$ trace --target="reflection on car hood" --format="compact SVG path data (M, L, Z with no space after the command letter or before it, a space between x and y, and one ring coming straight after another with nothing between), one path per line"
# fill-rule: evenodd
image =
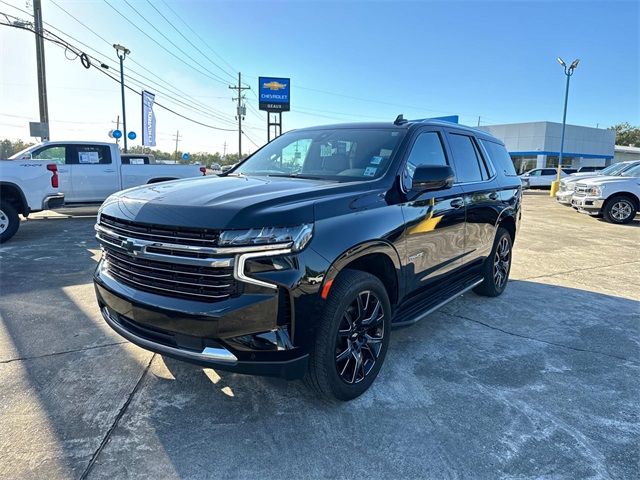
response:
M321 180L269 177L224 176L220 177L201 177L138 187L117 193L108 198L103 205L102 213L139 222L165 225L208 228L247 228L265 226L290 226L314 221L314 204L319 198L340 197L340 193L350 197L359 190L363 190L360 182L340 183Z
M634 181L638 182L640 180L638 177L616 176L599 176L597 177L591 178L584 181L580 181L579 183L584 183L588 185L600 185L606 183L614 183Z

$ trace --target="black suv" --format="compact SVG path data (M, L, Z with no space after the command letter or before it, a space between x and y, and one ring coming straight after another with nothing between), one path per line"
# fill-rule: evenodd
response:
M98 302L107 323L124 337L143 348L200 365L243 373L305 379L324 396L347 400L360 395L372 384L384 361L392 327L414 323L469 289L487 297L501 294L507 283L521 208L521 184L503 143L486 133L439 120L405 121L401 116L394 122L337 125L302 129L283 134L222 176L161 183L112 194L101 208L95 230L104 252L94 277Z

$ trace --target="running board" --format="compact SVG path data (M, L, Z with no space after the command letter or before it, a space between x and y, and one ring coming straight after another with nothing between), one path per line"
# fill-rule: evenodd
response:
M418 302L418 304L409 308L409 310L415 309L418 305L423 304L426 309L405 320L397 321L392 320L391 327L402 327L414 324L422 320L432 313L450 302L483 282L483 279L477 279L438 303L433 305L429 305L430 302ZM400 315L400 319L407 315Z

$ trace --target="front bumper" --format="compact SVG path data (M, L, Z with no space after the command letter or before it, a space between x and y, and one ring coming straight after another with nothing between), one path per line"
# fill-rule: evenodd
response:
M556 199L558 203L565 205L571 205L572 198L574 193L573 190L569 190L571 191L558 191L556 195Z
M602 208L605 200L599 197L589 196L576 196L574 195L571 200L572 207L576 209L581 213L592 215L596 215L600 214Z
M124 338L145 349L202 366L239 373L295 379L303 376L307 369L308 353L305 349L292 345L287 325L279 325L281 319L288 318L282 310L286 309L288 304L280 299L287 293L279 291L265 294L249 294L212 304L166 297L133 289L115 281L100 262L93 278L99 307L107 324Z

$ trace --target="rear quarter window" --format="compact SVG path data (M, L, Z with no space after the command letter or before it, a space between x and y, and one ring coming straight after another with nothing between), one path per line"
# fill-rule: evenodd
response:
M491 162L499 173L500 172L507 176L517 176L513 162L505 147L501 144L484 139L480 140L488 155Z

